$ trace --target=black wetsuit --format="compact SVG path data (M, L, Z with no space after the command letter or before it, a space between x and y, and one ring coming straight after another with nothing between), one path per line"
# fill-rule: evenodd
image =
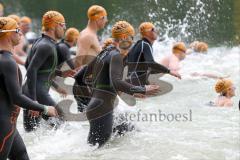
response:
M71 58L70 47L66 42L63 41L65 40L61 40L58 44L57 42L57 46L58 62L58 68L61 68L64 62L66 62L71 69L75 69L74 64Z
M145 87L135 86L126 82L122 79L124 66L123 63L123 58L117 49L113 47L109 47L104 50L89 64L83 68L79 71L77 76L79 81L84 81L86 76L92 73L93 77L93 86L92 91L93 89L92 97L88 105L87 110L87 117L90 123L90 129L88 138L88 142L93 145L98 144L101 146L106 143L106 142L110 137L113 130L112 125L113 127L113 116L114 102L116 98L118 91L124 92L129 94L140 93L145 93Z
M132 84L136 85L141 86L149 84L148 79L148 78L150 74L159 73L168 73L170 72L169 69L160 64L155 62L152 54L153 54L152 44L146 39L144 37L143 39L138 41L129 52L127 60L128 70L128 76L126 80Z
M52 77L53 77L57 67L58 61L56 46L55 41L46 35L43 34L40 38L35 41L27 58L26 64L25 66L27 70L27 80L23 87L23 90L24 94L31 98L33 100L37 101L42 104L52 106L56 106L56 103L49 94L49 90L51 85L52 85L56 88L58 87L57 84L52 81ZM35 118L31 118L28 114L28 110L24 110L24 127L26 131L31 131L37 127L41 119L41 117Z
M5 160L8 158L11 160L29 160L25 145L23 141L16 128L16 122L20 111L20 107L24 107L24 108L38 111L42 112L44 110L44 106L40 104L35 103L30 99L22 94L22 90L21 85L22 81L21 72L12 56L11 52L5 51L0 51L0 160Z

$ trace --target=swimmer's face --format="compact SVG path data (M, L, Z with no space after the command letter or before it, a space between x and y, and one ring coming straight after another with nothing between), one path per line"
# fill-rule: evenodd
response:
M181 53L179 57L180 57L180 60L184 60L186 57L186 53Z
M105 16L101 18L96 21L97 25L99 29L103 29L106 25L108 21L107 16Z
M144 33L144 36L154 41L158 38L156 37L158 37L156 28L151 28L153 29L150 29Z
M17 31L11 32L9 38L10 36L10 40L13 46L15 46L19 44L21 39L22 33L21 31L17 26L16 30Z
M57 23L57 25L55 29L55 35L57 39L62 39L64 35L65 29L66 31L66 26L65 22L61 22Z
M235 89L236 89L234 85L232 85L227 91L227 95L231 97L235 96Z
M22 33L26 33L30 31L30 24L28 23L21 23L20 25L22 26L20 27L22 32Z

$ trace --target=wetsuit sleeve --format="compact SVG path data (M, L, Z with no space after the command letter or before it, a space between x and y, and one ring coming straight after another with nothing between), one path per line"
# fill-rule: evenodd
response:
M61 55L61 56L63 60L63 62L66 62L69 66L72 70L73 69L75 68L74 65L74 64L70 56L71 54L69 48L61 45L60 43L59 46L58 45Z
M39 111L44 111L44 106L40 104L36 103L24 95L23 96L21 87L18 82L17 80L19 79L18 74L17 66L15 62L13 61L10 61L6 62L3 72L5 78L4 79L7 91L11 100L12 100L14 104L22 107L27 109Z
M96 62L97 58L94 58L89 64L82 67L79 71L74 77L74 78L76 81L78 85L83 85L87 83L83 80L86 80L86 76L87 77L89 76L93 73L94 65Z
M148 67L150 67L153 73L169 73L170 71L169 69L164 66L160 64L155 62L153 57L152 52L150 48L151 47L146 44L143 45L143 50L144 58L148 65Z
M34 100L36 100L36 89L37 77L37 73L39 69L41 66L49 56L51 53L52 48L50 46L46 45L42 46L40 46L36 49L35 54L30 63L27 70L27 81L29 92L30 98Z
M145 94L145 87L137 86L135 86L131 84L126 82L127 81L122 80L123 78L123 70L124 66L123 64L123 60L120 54L117 54L113 56L110 63L110 80L115 90L118 91L124 92L128 94L133 95L135 93L140 93Z

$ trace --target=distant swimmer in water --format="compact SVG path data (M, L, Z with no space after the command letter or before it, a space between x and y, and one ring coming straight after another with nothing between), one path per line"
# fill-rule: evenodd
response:
M136 42L136 43L131 49L128 54L127 59L128 70L127 81L132 84L135 85L143 86L149 84L148 77L149 79L150 74L154 74L159 73L169 74L180 79L181 79L181 76L174 70L170 69L170 68L156 62L155 61L153 57L153 50L152 46L155 41L157 38L157 34L155 26L150 22L144 22L140 24L139 29L142 39Z
M22 90L21 86L22 80L21 72L18 66L12 56L13 54L13 48L19 43L21 35L22 34L17 23L14 19L7 17L0 17L0 107L0 156L0 160L7 160L7 158L10 160L29 160L29 159L25 144L16 127L17 121L18 116L20 112L20 107L33 110L38 111L49 116L57 116L57 113L54 107L50 106L46 106L35 102L22 94Z
M58 63L58 59L56 47L56 40L63 38L66 27L65 24L65 20L62 14L56 11L48 11L43 15L42 22L43 32L42 36L35 41L27 58L26 64L25 66L27 70L26 74L27 78L26 82L23 87L23 91L25 95L26 95L33 100L45 105L57 106L55 101L54 101L49 93L50 87L51 85L55 88L57 92L64 96L68 93L63 89L56 83L51 79L55 75ZM29 110L24 110L24 127L26 131L31 131L37 128L39 125L41 118L38 112L33 111ZM46 116L45 119L49 119Z
M160 65L161 64L170 69L171 70L172 70L179 74L180 68L181 70L180 63L181 61L185 59L186 55L186 51L187 49L184 43L182 42L178 42L174 44L172 48L172 54L165 57L160 61Z
M99 30L104 28L108 20L107 19L107 12L102 6L94 5L89 8L87 13L88 17L88 23L85 29L82 30L79 36L77 43L77 48L75 62L75 67L78 68L89 63L90 62L101 52L102 48L98 39L97 33ZM79 82L77 77L75 77L76 80L73 87L73 93L78 105L78 111L83 112L90 99L85 97L91 94L90 84L91 82L91 77L88 77L89 81L86 85L86 83L82 84L80 80ZM83 87L80 91L78 88L79 85Z
M220 94L217 98L214 103L214 105L222 107L232 107L233 105L232 97L236 96L235 95L235 89L236 89L233 83L230 79L219 79L216 84L215 87L215 89L216 93Z
M99 147L103 146L109 139L113 131L113 118L114 102L116 98L119 91L124 92L131 95L135 95L139 97L144 97L144 94L156 94L159 90L159 86L154 85L138 86L133 85L123 80L124 57L126 57L131 46L133 42L134 30L132 26L128 22L124 21L120 21L113 25L112 30L112 38L114 38L113 47L111 45L102 51L92 62L85 66L78 72L77 76L79 81L86 81L85 77L92 73L93 76L92 97L87 107L86 114L90 124L90 129L88 137L88 142L93 145L99 145Z
M191 43L189 47L190 47L190 50L187 51L188 54L192 53L194 50L194 52L203 53L207 53L208 49L208 44L205 42L197 41L195 41Z

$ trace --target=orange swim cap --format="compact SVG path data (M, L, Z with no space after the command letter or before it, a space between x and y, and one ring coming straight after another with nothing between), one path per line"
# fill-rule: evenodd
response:
M115 23L112 28L112 37L116 39L124 39L130 37L128 36L132 36L133 37L135 33L134 28L133 29L132 25L125 21L119 21Z
M146 32L150 31L154 28L156 27L150 22L144 22L140 24L139 29L141 35L144 36Z
M75 42L77 39L80 33L79 32L76 28L71 28L67 29L67 31L65 33L65 40L69 42Z
M99 19L105 16L107 16L107 13L105 9L101 6L97 5L92 5L94 6L91 6L88 10L87 14L89 19L90 20L94 21Z
M190 44L190 48L191 48L196 52L207 52L208 48L208 44L204 42L196 41L194 41L194 42Z
M184 43L182 42L178 42L174 44L172 50L173 54L181 54L186 53L187 48L186 47Z
M218 93L225 93L233 84L233 82L229 79L221 79L219 80L218 80L215 86L215 91Z
M30 18L26 16L25 16L21 18L20 21L22 23L31 24L32 21L31 18Z
M52 29L56 27L57 23L65 23L65 20L62 14L56 11L49 11L45 13L42 18L42 28L43 26L42 30L45 31L49 29Z
M13 19L19 24L20 22L20 17L14 14L9 15L7 16Z
M8 17L0 17L0 30L7 30L16 29L18 26L17 22L12 18ZM9 35L11 32L5 32L1 33L0 31L0 39L1 39Z
M102 48L104 49L108 47L109 45L113 44L114 40L111 38L107 38L103 43L103 47Z

